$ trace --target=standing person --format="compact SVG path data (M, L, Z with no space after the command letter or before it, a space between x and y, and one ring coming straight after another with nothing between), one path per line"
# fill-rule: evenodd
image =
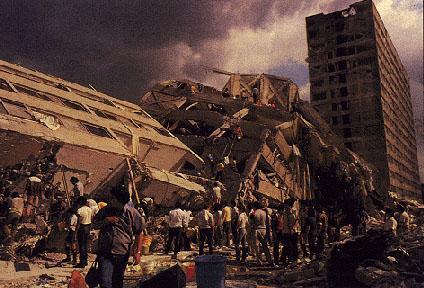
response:
M312 205L308 207L307 212L307 216L305 225L307 231L306 238L308 242L309 252L309 256L312 261L313 258L315 254L316 256L316 249L317 229L317 217L315 208Z
M26 202L24 214L24 221L27 220L31 219L34 215L35 209L35 207L38 207L39 195L41 195L42 180L38 177L37 178L37 174L35 171L30 174L31 176L27 179L26 188L25 186L26 196Z
M308 241L309 227L306 222L307 222L307 218L308 210L309 206L303 201L301 201L301 204L299 214L300 231L300 235L299 240L302 253L302 257L305 258L309 256L308 253L307 247L308 245Z
M246 213L246 210L244 206L239 207L239 213L237 221L237 237L235 242L236 258L237 261L240 261L240 257L241 255L241 260L242 262L246 262L248 250L247 243L247 235L248 217ZM241 254L240 252L240 245L242 249Z
M13 241L17 231L18 222L19 223L23 213L24 207L24 199L20 196L18 192L12 192L10 197L8 200L9 211L8 212L7 223L12 226L11 227L11 235Z
M252 204L248 202L246 210L246 214L248 215L248 219L249 219L247 227L247 233L248 251L250 255L255 256L256 256L255 244L256 242L256 235L254 222L254 218L255 210Z
M259 202L254 203L255 212L254 217L255 231L256 239L255 248L257 261L259 265L262 265L260 247L264 252L269 265L274 266L269 249L267 239L267 224L270 220L267 213ZM259 241L259 246L258 244Z
M316 257L319 258L324 250L326 242L327 235L328 221L328 217L324 209L321 209L321 210L318 216L317 223L317 228L318 232L316 250Z
M210 206L209 206L205 204L202 210L196 216L199 227L199 255L203 255L204 253L204 243L206 239L207 241L209 250L209 254L213 254L213 231L214 221L213 216L210 212Z
M264 210L266 213L266 220L267 218L266 227L266 239L269 245L272 245L272 239L271 222L271 218L275 211L269 207L269 203L268 199L265 199L263 204Z
M218 204L222 203L221 202L222 194L221 190L222 191L221 187L220 187L218 182L215 182L212 190L213 194L212 196L213 200L213 203Z
M223 229L223 233L225 236L225 245L228 247L230 247L231 243L230 244L231 235L232 213L231 214L232 209L228 204L226 201L222 203L224 207L222 210L222 215L223 223L222 225Z
M134 264L138 265L140 262L142 243L142 233L143 229L141 216L138 211L127 204L130 199L128 191L123 187L116 187L111 192L112 198L109 204L100 210L95 217L93 221L93 229L100 229L98 244L97 258L100 272L100 286L103 288L122 288L125 270L132 250L134 253ZM132 249L132 245L135 241L135 249Z
M88 205L87 200L84 196L80 196L77 200L77 203L80 208L76 211L76 215L78 218L78 222L77 237L80 257L79 262L74 268L83 268L88 265L88 242L92 221L92 209Z
M216 166L215 180L217 181L221 181L222 183L223 178L223 174L225 167L225 165L222 160L221 162L219 162Z
M190 210L183 210L183 211L185 214L185 218L183 223L186 223L186 225L183 225L182 229L181 238L181 246L184 251L189 251L191 250L191 246L189 237L187 235L188 229L188 225L190 222L190 220L192 213Z
M353 209L353 214L351 217L353 221L352 222L352 235L355 236L362 234L364 225L366 225L365 209L361 206L357 206L357 207Z
M409 225L410 219L409 221L409 216L404 206L399 204L397 207L398 209L398 213L394 215L396 216L395 218L398 223L397 231L400 233L404 233L408 231L409 229Z
M239 213L239 210L237 206L236 201L233 200L231 203L231 231L234 245L236 245L238 236L238 230L237 226Z
M285 265L287 261L293 261L297 260L298 253L297 240L295 230L297 219L294 211L292 207L292 203L288 203L290 204L285 204L285 208L283 214L283 223L282 236L283 248L281 257Z
M174 209L169 212L169 221L168 219L169 233L168 240L165 251L165 254L168 254L171 248L172 243L174 240L174 256L175 258L180 250L181 239L181 235L183 227L187 227L188 226L186 214L181 208L180 202L177 202Z
M78 199L79 197L84 195L84 186L80 180L76 177L72 176L70 179L70 181L73 185L72 191L72 195L74 199Z
M384 231L390 232L394 235L398 234L397 233L398 222L396 220L394 216L394 212L393 209L389 208L386 208L385 221L383 228Z
M65 214L66 228L68 233L65 239L65 246L66 258L62 262L66 263L70 263L77 266L77 258L78 254L77 245L77 232L78 218L76 214L77 208L75 204L74 206L68 209Z
M214 224L214 229L213 227L214 233L214 242L217 247L221 248L222 246L223 235L222 218L222 212L219 204L215 203L213 207L214 214L213 212Z
M290 235L291 259L294 263L295 262L299 261L299 251L298 247L299 239L300 225L299 220L296 214L296 212L294 208L294 204L293 202L290 206L289 222L290 228Z
M329 209L329 213L328 217L329 225L328 233L329 237L329 243L340 241L340 230L341 226L340 222L341 222L340 210L336 209L337 205L336 204L328 207Z
M280 260L284 260L282 255L280 259L280 244L281 242L283 246L287 246L287 242L284 242L283 234L284 222L284 206L280 205L277 210L277 212L273 214L272 220L273 240L273 248L274 264L279 265Z

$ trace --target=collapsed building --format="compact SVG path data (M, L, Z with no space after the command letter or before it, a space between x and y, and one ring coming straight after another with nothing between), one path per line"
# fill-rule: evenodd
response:
M195 167L200 170L204 161L137 105L111 97L97 91L93 87L89 88L38 72L5 62L0 60L0 137L2 145L0 155L1 179L3 183L13 179L13 189L24 194L26 179L33 173L39 176L44 183L49 183L48 187L64 192L69 206L69 194L72 187L70 180L71 176L76 176L84 185L85 193L100 196L124 176L138 202L141 196L136 183L138 175L145 175L137 180L142 183L148 196L160 186L160 191L167 191L168 196L162 197L158 204L173 205L176 199L206 192L203 187L175 174L186 166ZM140 168L139 174L132 170L134 165Z
M141 107L145 110L201 157L205 163L202 173L205 177L221 181L227 189L226 200L252 200L260 198L267 198L272 201L279 202L289 198L301 200L316 200L327 207L332 206L343 211L348 215L363 207L374 191L371 168L360 158L345 147L341 139L334 134L328 125L310 105L300 100L296 84L289 79L265 74L255 75L234 74L223 71L214 71L231 76L222 91L199 83L171 80L156 85L141 98ZM192 174L198 173L195 168L186 166L183 173Z
M113 98L97 91L92 87L88 88L6 62L0 62L0 131L3 146L0 163L3 174L17 173L14 190L25 191L25 177L17 177L26 169L43 175L45 181L68 194L71 187L70 178L76 175L85 185L85 192L99 199L106 197L110 188L125 180L137 203L143 197L151 197L158 206L171 207L178 201L193 208L202 201L214 181L222 182L225 188L224 199L247 201L265 198L278 203L287 199L309 200L316 199L323 205L349 209L363 207L364 201L374 194L370 168L357 156L348 150L313 108L299 99L298 86L291 79L269 75L242 75L219 71L230 76L222 91L190 81L166 81L155 86L141 98L141 106ZM354 199L357 205L351 205Z

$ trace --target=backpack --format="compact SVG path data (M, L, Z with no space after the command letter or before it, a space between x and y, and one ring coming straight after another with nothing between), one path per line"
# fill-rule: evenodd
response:
M112 249L113 245L113 241L115 237L114 229L113 225L109 225L105 228L101 230L99 234L97 250L97 254L104 253L109 253ZM130 239L132 240L131 244L129 246L129 250L128 252L129 254L132 248L133 238L133 221L132 216L129 210L127 210L124 215L125 215L124 219L125 227L126 232L130 235ZM122 214L118 217L122 218Z

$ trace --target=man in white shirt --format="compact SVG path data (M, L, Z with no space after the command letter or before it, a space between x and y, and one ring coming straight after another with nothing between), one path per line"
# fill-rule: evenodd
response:
M74 186L72 190L73 195L74 199L78 199L78 197L83 196L84 196L84 186L80 180L76 177L72 176L74 177L71 177L70 181Z
M76 214L78 218L78 224L77 235L80 257L80 262L74 268L83 268L88 265L88 251L87 247L93 215L92 217L92 209L88 205L87 199L81 195L77 200L77 203L80 208L77 210Z
M187 235L188 229L188 225L190 222L191 217L192 213L190 210L183 210L183 211L185 214L185 223L187 223L187 225L185 226L183 226L181 237L181 246L184 251L190 251L191 249L191 245L189 237Z
M72 263L73 265L77 265L78 250L77 247L77 234L78 222L78 218L76 214L76 207L70 207L65 213L65 217L67 229L68 233L65 239L65 249L66 255L67 257L61 262L66 263Z
M197 220L199 228L199 255L203 255L204 253L204 243L206 239L208 244L209 250L209 254L213 254L213 228L214 222L213 215L209 212L210 207L205 204L204 208L197 214Z
M242 256L241 261L244 262L246 261L248 249L247 244L247 235L248 217L245 211L246 210L244 206L241 206L238 210L239 213L237 221L237 237L235 245L236 253L236 260L240 262L240 244L242 248Z
M212 190L213 194L212 196L214 204L215 203L220 204L222 197L222 191L221 187L220 187L218 182L215 182Z
M386 208L385 222L383 226L383 230L389 232L390 232L394 235L398 234L397 233L397 229L398 223L394 217L394 213L393 209L389 208Z
M398 232L400 233L404 233L408 231L410 222L408 213L403 205L398 205L398 207L397 207L399 212L395 214L395 218L398 224L397 229Z
M165 254L168 254L170 250L173 241L175 240L174 247L174 258L180 250L181 235L183 227L188 227L187 215L181 208L181 204L177 202L174 209L169 212L168 227L169 225L169 233L168 240L165 251Z

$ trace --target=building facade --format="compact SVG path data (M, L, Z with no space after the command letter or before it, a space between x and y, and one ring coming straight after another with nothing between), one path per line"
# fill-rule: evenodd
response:
M417 155L417 149L410 91L407 73L392 42L376 8L371 0L366 0L350 5L347 9L327 14L318 14L306 18L309 68L311 87L311 103L326 119L337 134L344 138L346 146L366 159L376 170L376 188L382 198L387 197L389 191L397 193L401 197L411 199L421 199Z

